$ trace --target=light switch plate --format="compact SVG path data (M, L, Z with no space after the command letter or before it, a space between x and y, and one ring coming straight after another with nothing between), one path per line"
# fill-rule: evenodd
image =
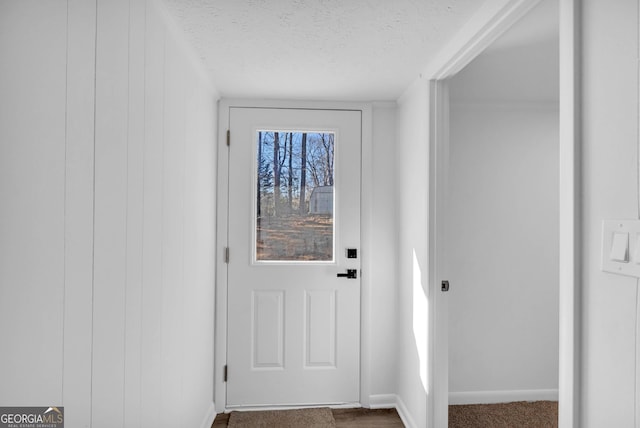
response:
M606 272L633 277L640 278L640 220L604 220L602 232L602 270ZM627 262L615 260L612 260L613 256L612 252L615 236L621 237L621 234L628 236Z

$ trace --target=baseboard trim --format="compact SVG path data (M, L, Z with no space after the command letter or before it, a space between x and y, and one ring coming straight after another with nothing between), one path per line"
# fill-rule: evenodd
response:
M520 401L541 401L545 400L558 401L558 389L546 389L544 390L517 390L495 391L482 391L460 392L453 392L449 393L449 405L472 404L483 404L502 403Z
M200 426L200 428L209 428L211 427L216 416L216 411L215 404L213 401L210 405Z
M396 405L396 409L403 423L406 428L419 428L415 422L411 416L406 406L400 396L396 396L395 399Z
M369 398L369 408L374 409L378 409L395 408L397 401L397 396L394 394L380 394L376 395L371 395Z

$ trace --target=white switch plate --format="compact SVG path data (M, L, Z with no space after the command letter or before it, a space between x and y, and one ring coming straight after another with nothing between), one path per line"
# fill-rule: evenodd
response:
M603 220L602 245L602 270L606 272L633 277L640 278L640 220ZM627 251L628 262L615 261L611 259L613 241L615 233L628 233L628 253Z

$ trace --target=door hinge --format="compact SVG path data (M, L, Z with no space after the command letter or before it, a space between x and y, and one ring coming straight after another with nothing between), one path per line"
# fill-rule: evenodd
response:
M229 247L225 247L224 250L224 259L225 263L229 264L230 254Z
M227 130L226 137L226 142L227 146L230 146L230 130Z
M226 364L223 369L223 381L226 382L227 382L228 378L228 367Z

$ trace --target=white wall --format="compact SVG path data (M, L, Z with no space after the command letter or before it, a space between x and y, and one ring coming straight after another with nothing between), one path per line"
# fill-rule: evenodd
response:
M396 309L397 293L396 264L395 203L397 190L395 177L396 141L396 103L374 103L372 115L373 131L372 169L373 173L371 185L373 189L371 213L372 230L371 243L371 273L365 273L371 277L371 355L371 407L395 405L397 337Z
M207 426L213 418L213 278L215 206L215 93L154 0L24 2L17 0L0 2L0 90L0 157L2 176L0 187L2 226L0 230L0 338L15 345L15 352L3 352L0 367L0 405L63 405L68 426Z
M637 426L640 416L638 400L640 342L638 338L639 327L638 283L636 279L600 272L602 219L638 218L638 99L638 30L638 3L632 0L609 2L586 0L581 2L582 44L582 134L581 139L582 219L582 282L580 286L582 306L580 327L582 331L581 412L580 426L585 428L606 426L627 427ZM408 290L410 286L408 254L411 240L410 231L415 230L418 243L422 240L408 211L422 211L422 196L413 203L401 202L398 213L400 290L398 307L399 317L398 394L406 402L419 395L416 401L423 401L423 394L416 385L419 374L414 363L408 312L412 306ZM411 174L424 183L424 165L409 166L402 163L410 160L405 153L416 145L414 155L419 158L424 157L421 146L425 140L421 132L427 121L430 108L426 104L426 90L417 82L402 98L398 112L399 156L398 187L411 183ZM421 410L413 402L405 407L410 410L414 419L422 418Z
M396 210L398 288L397 347L397 391L399 411L407 427L427 427L427 402L432 382L427 376L429 364L428 355L429 324L428 251L427 239L429 219L428 204L429 151L428 146L428 88L425 81L417 80L406 92L398 102L396 154L397 193Z
M583 35L582 84L583 95L582 156L583 198L582 253L583 348L581 426L586 428L608 426L630 427L638 425L638 355L638 281L632 278L603 273L600 269L602 219L638 218L638 47L638 1L620 0L605 3L597 0L586 0L582 2Z
M441 346L446 346L445 338L433 335L447 322L439 318L439 314L429 313L434 307L434 300L439 298L439 305L448 306L450 293L446 295L430 295L428 281L433 274L430 270L429 262L440 263L428 254L429 243L435 236L429 236L430 210L429 203L429 187L434 187L434 183L430 183L429 137L436 131L430 128L430 121L440 120L431 116L428 83L426 79L417 79L399 100L397 170L398 204L397 225L398 235L399 315L398 396L399 408L408 426L431 426L446 418L446 414L438 414L447 398L435 396L434 387L445 388L436 370L435 359L442 357ZM487 19L505 6L503 2L487 2L487 8L477 14L441 54L425 70L425 77L439 72L439 67L456 61L455 54L459 49L468 48L466 36L487 30ZM501 58L513 48L513 40L503 40L499 51L494 52ZM527 29L518 32L518 36L530 41L532 34ZM448 153L439 153L440 159L448 159ZM528 26L529 30L538 28L537 24ZM509 83L510 88L518 88L518 84ZM437 369L448 363L439 361ZM439 290L436 284L432 284L432 290ZM502 85L506 80L495 79ZM439 146L433 149L438 152L443 148ZM521 67L525 72L529 73L528 67ZM549 66L553 67L554 61L552 57ZM444 200L449 195L440 195ZM445 271L447 266L438 266ZM513 91L507 91L511 97ZM520 94L515 100L521 100ZM489 74L493 77L493 69Z
M451 404L475 402L557 399L558 375L558 127L558 104L544 103L467 104L454 102L450 114L449 201L447 223L448 275L451 285L449 296L449 391ZM450 85L457 85L455 77Z

